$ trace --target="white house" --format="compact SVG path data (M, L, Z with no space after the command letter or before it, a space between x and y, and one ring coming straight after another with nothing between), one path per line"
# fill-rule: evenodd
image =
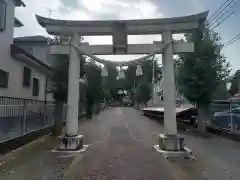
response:
M14 31L14 27L19 27L23 26L21 22L15 18L15 7L26 6L21 0L1 0L0 3L0 96L12 97L17 98L23 98L39 100L52 100L52 98L47 96L47 78L51 70L48 61L48 49L47 42L43 43L35 43L34 49L31 44L26 45L26 42L24 43L22 38L16 38L15 41L13 37Z

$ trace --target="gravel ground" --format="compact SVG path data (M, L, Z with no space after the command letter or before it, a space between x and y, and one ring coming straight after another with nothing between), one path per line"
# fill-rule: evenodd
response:
M170 174L176 179L197 180L203 180L207 179L216 180L239 180L240 174L239 168L240 166L240 144L236 142L214 135L209 138L202 138L190 133L181 132L185 140L186 146L192 150L196 160L169 160L169 164L164 162L163 157L152 150L152 145L157 144L156 136L160 133L164 133L164 129L163 125L142 115L136 110L129 108L113 108L105 111L99 116L97 121L93 120L92 123L88 123L88 128L82 127L82 131L86 136L86 140L92 145L82 159L77 163L76 168L72 168L71 176L64 179L96 179L97 174L100 179L106 179L109 175L111 179L167 179L171 179Z
M19 157L16 159L11 161L5 165L1 166L0 169L0 179L3 180L54 180L61 179L61 178L66 170L72 162L74 158L73 156L69 157L64 157L62 153L52 153L51 150L55 147L57 142L53 140L54 141L49 141L41 144L41 146L33 149L27 154L23 154Z
M167 160L160 154L155 151L152 146L158 142L156 138L159 133L164 133L163 125L156 121L143 116L140 112L130 108L109 108L91 120L82 121L80 124L80 132L85 136L84 143L90 145L85 153L77 153L72 156L61 156L64 154L53 153L49 150L56 146L56 143L48 144L29 154L28 157L23 157L1 167L0 176L0 180L45 180L43 179L52 180L62 179L69 180L73 179L76 180L89 179L98 180L144 180L148 179L155 180L203 180L207 179L216 180L239 180L240 174L239 168L240 166L240 144L224 138L213 135L209 138L198 137L190 133L183 133L187 147L193 150L193 154L197 160Z
M188 179L200 180L204 179L219 180L239 180L240 174L239 168L240 166L240 143L212 134L211 134L209 138L204 138L194 135L193 133L181 132L181 135L185 138L185 142L186 146L192 150L196 160L171 160L173 168ZM154 120L138 115L129 109L124 109L124 113L130 117L129 126L133 134L140 139L144 139L149 145L154 143L155 138L157 133L163 133L164 131L163 125ZM134 119L134 115L136 120L137 119L139 123L135 123L132 119Z

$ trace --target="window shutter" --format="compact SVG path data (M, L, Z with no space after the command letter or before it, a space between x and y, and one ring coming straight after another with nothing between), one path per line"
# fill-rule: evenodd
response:
M2 70L0 70L0 88L8 88L8 85L9 73Z
M26 67L24 67L23 74L23 86L28 87L31 85L31 69L30 69Z
M39 96L39 80L37 78L33 78L33 96Z

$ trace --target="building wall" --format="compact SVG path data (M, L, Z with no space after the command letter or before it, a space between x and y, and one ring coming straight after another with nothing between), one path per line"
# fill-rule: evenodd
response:
M15 5L13 1L14 0L8 0L7 3L6 20L5 30L2 32L0 32L0 49L2 49L6 50L10 48L10 44L12 44L13 40L14 24Z
M17 44L17 45L25 50L31 54L44 63L50 66L51 66L52 62L52 58L49 53L49 46L45 43L19 43L21 44ZM46 101L54 101L52 93L47 93L46 99L48 100ZM50 79L47 79L48 83L47 85L49 91L52 84L50 81ZM41 84L41 86L45 85L45 78L44 80L44 84Z
M45 63L46 64L50 66L51 65L49 52L49 48L47 44L41 43L23 43L19 44L17 43L18 47L19 46L34 56L38 59Z
M20 98L26 98L40 100L44 100L45 98L45 84L46 78L45 74L36 68L32 67L21 61L16 60L11 57L10 49L13 42L14 23L15 7L13 0L7 0L6 23L5 30L2 32L0 32L0 69L9 73L8 84L8 88L1 88L0 86L0 96L4 96ZM39 96L37 97L32 96L32 88L33 84L31 81L31 86L27 88L23 87L22 83L23 81L23 71L24 65L32 70L32 79L35 77L39 79ZM41 48L34 51L40 59L48 59L43 56L46 56L46 54L42 53L44 50L44 48Z
M23 62L12 58L10 56L6 56L5 59L6 60L4 64L1 64L1 61L0 64L0 69L5 70L3 71L9 72L8 87L9 88L0 88L0 96L4 96L20 98L24 98L40 100L45 100L45 89L46 77L44 73L40 71L36 68L34 68ZM24 67L28 67L31 71L31 85L28 87L24 87L23 84L23 71ZM39 79L39 96L36 97L32 95L33 85L33 78L35 78Z

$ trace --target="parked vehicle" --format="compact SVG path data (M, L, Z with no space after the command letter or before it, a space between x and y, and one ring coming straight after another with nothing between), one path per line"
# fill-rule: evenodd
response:
M133 101L128 97L124 97L122 100L122 105L125 106L133 106Z

